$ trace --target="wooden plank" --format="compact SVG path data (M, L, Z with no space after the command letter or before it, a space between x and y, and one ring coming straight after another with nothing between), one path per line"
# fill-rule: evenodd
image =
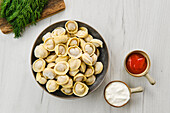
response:
M37 21L39 21L52 15L53 15L62 10L65 9L65 5L64 0L49 0L48 4L44 9L42 13L41 19L39 20ZM1 18L0 19L0 28L2 32L2 33L7 34L11 32L12 32L12 28L10 27L13 27L9 24L8 23L6 20L7 19Z

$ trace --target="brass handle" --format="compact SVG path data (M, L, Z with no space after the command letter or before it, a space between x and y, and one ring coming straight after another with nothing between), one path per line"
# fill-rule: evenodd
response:
M157 82L148 74L146 74L145 77L147 78L151 85L153 85Z
M143 92L144 89L141 87L138 87L134 88L130 88L132 94L133 93Z

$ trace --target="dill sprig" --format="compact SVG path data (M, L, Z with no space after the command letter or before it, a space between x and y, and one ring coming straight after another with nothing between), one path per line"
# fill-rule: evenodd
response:
M41 14L43 10L43 9L48 2L48 0L3 0L0 7L1 7L0 14L1 17L6 19L12 26L13 31L15 34L15 38L19 38L27 25L30 24L35 24L37 20L41 18Z

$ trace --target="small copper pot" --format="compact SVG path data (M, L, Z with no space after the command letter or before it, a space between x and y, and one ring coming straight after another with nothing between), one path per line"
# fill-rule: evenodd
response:
M148 74L151 64L150 59L148 55L146 55L148 54L143 51L139 50L135 50L127 54L126 58L125 56L124 64L125 70L131 75L135 77L140 77L145 76L147 78L151 85L153 85L157 82ZM129 56L130 55L134 53L137 53L143 55L146 59L147 63L147 67L146 67L145 71L139 74L134 74L130 72L129 71L127 68L126 64L127 60L127 59Z
M108 104L112 106L112 107L116 107L119 108L125 106L130 100L132 92L133 93L143 92L143 88L142 87L130 88L125 82L118 80L114 80L116 81L112 81L107 84L104 89L104 98ZM126 85L129 90L130 96L129 100L124 104L120 106L116 106L110 103L109 102L106 98L105 93L106 90L108 86L112 83L114 82L120 82Z

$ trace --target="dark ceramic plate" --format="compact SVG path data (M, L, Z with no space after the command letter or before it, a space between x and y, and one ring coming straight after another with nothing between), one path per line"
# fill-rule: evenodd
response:
M96 81L93 85L89 86L88 85L89 89L89 90L88 94L94 91L100 86L104 79L106 75L107 70L109 65L109 56L107 47L105 42L101 35L93 28L90 26L82 22L76 21L77 22L79 27L86 27L88 30L89 34L91 34L94 38L99 39L103 42L103 48L99 48L100 54L99 59L98 57L98 61L101 61L103 63L104 67L103 72L97 75L96 76ZM56 23L55 23L51 25L41 32L41 33L36 40L32 48L31 55L31 67L33 63L37 58L34 55L34 50L36 46L42 43L43 43L42 38L42 36L46 34L47 32L51 32L57 27L64 27L66 22L68 21L61 21ZM61 91L57 90L56 92L52 93L50 93L52 95L56 97L65 98L63 99L67 99L80 98L74 95L69 96L62 93ZM45 85L42 85L37 82L43 89L49 93L47 90L46 89ZM33 70L32 70L34 78L35 78L36 74Z

